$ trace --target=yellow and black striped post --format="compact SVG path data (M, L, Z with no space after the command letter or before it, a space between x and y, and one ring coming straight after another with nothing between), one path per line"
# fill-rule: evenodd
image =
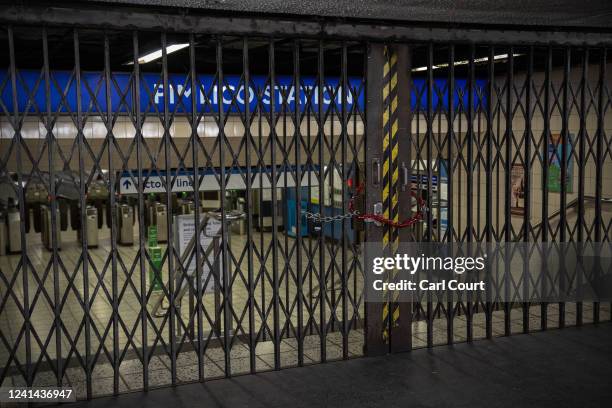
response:
M385 218L399 222L399 191L398 187L399 179L398 152L399 145L398 140L399 133L398 114L398 72L397 55L392 47L387 46L385 50L385 62L383 70L383 85L382 89L383 97L383 130L382 151L383 155L382 166L382 196L383 214ZM382 313L383 325L383 337L384 341L389 341L389 333L397 324L399 317L399 307L397 307L397 292L394 292L394 296L391 301L384 304ZM392 256L396 253L399 244L399 234L397 229L384 225L383 240L383 252Z
M409 48L404 44L385 45L378 43L371 43L368 47L366 119L367 123L365 207L370 211L377 205L382 204L382 216L398 222L411 214L410 189L405 186L406 180L400 177L402 173L400 166L410 163L410 93ZM384 354L390 352L405 351L411 349L411 328L412 312L410 303L397 303L397 292L388 300L388 293L383 293L380 301L370 301L365 303L365 354L372 356ZM400 239L407 240L407 231L366 222L365 239L366 245L364 255L366 261L383 254L390 256L397 251ZM365 285L371 285L373 276L367 272ZM401 313L403 321L399 321Z

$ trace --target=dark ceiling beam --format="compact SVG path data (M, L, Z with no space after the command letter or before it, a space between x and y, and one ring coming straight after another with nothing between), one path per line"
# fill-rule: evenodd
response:
M93 6L80 7L20 5L6 5L0 13L0 22L7 24L74 26L88 28L103 28L125 30L145 30L222 35L322 38L332 38L352 40L423 42L429 41L458 43L473 42L481 44L508 44L519 45L523 44L544 45L552 44L582 46L612 45L612 32L556 31L537 31L532 28L505 30L497 29L449 27L425 27L421 25L403 25L380 22L357 22L304 18L300 19L255 17L240 17L218 16L207 14L174 14L130 8L117 8Z

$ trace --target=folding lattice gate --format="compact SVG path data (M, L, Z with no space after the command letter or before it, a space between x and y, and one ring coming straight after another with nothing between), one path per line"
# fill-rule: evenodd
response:
M132 12L129 21L117 11L48 9L44 16L30 9L8 9L4 17L2 52L7 63L0 75L2 122L0 169L7 241L0 257L0 348L2 385L68 385L84 397L281 368L380 353L610 319L610 304L551 304L419 301L387 305L363 303L364 279L360 243L410 241L590 241L611 243L612 139L609 34L519 33L479 30L454 32L396 27L382 37L375 28L290 21L163 15ZM364 212L383 202L383 215L398 221L414 213L412 193L425 201L424 221L400 230L364 225L351 218L352 196L362 183L365 187ZM197 221L213 207L222 207L219 231L184 255L188 229L208 230ZM228 223L231 208L248 214L243 220ZM170 306L162 314L155 306L161 298Z

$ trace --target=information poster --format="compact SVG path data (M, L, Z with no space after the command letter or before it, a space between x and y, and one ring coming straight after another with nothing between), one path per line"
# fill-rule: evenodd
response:
M511 214L516 215L523 215L525 211L524 195L525 193L525 175L523 166L516 164L512 166L511 181L511 192L512 196L511 209Z
M175 233L177 248L180 255L183 256L196 230L195 219L193 215L190 214L186 215L178 215L174 217ZM209 219L205 228L200 237L200 242L203 254L207 250L210 245L213 245L213 236L220 234L221 222L214 219ZM202 261L202 275L201 277L202 287L205 288L205 292L213 292L213 279L209 279L208 284L204 286L210 274L210 269L209 265L214 265L214 249L210 254L207 261ZM194 250L191 250L194 254L190 263L184 265L186 275L191 277L196 275L196 263ZM187 284L184 280L183 285ZM220 264L223 261L219 259Z
M441 204L439 217L440 227L440 232L443 237L448 227L448 207L449 203L448 196L448 175L449 161L445 159L441 159L438 163L439 163L440 182L440 192Z
M550 192L561 192L561 173L563 145L561 135L559 134L552 134L548 146L548 161L549 165L548 170L548 174L547 187ZM565 184L566 192L571 193L573 192L573 162L571 158L572 152L572 143L573 135L569 134L568 136L565 159L567 164Z

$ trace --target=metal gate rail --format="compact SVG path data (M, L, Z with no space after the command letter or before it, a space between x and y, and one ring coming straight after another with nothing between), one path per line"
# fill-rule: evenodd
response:
M440 302L427 297L408 302L364 303L363 287L369 282L363 267L361 242L395 245L401 241L478 242L518 241L595 242L611 243L612 223L607 210L611 193L608 172L612 165L610 66L611 32L512 31L471 27L454 29L385 23L343 22L149 13L134 10L76 9L61 7L7 6L0 15L7 68L0 72L1 118L0 177L19 205L9 209L17 219L21 253L0 255L0 385L72 385L84 397L262 371L463 341L611 319L610 304L500 302L479 297ZM229 210L232 192L241 188L248 216L239 239L230 242L225 210L221 212L221 249L217 258L198 243L182 253L180 238L171 227L184 202L174 195L184 182L218 194L219 207ZM364 210L369 213L385 196L388 217L397 221L414 214L415 194L427 205L424 220L415 227L397 231L368 222L362 235L349 204L360 182L365 184ZM92 203L95 183L106 186L107 226L99 248L91 248L85 208ZM148 183L159 182L158 198L166 207L167 243L161 245L161 260L144 239L152 234ZM47 249L37 237L29 205L34 189L42 197L35 204L50 209ZM133 247L122 247L118 204L132 206L139 240ZM206 194L192 193L195 236L200 237ZM75 207L78 233L65 227L65 205ZM186 312L174 301L184 293L184 279L195 308ZM158 318L149 306L167 299L169 312ZM59 192L67 186L78 193L76 202ZM519 285L529 280L528 263L522 267ZM549 182L558 169L558 180L572 179L572 184ZM151 65L143 55L160 49ZM152 283L159 271L166 274L158 287ZM209 290L218 290L220 304L211 300ZM513 184L520 178L522 193L514 195ZM302 225L304 212L314 223ZM579 207L574 218L567 204Z

